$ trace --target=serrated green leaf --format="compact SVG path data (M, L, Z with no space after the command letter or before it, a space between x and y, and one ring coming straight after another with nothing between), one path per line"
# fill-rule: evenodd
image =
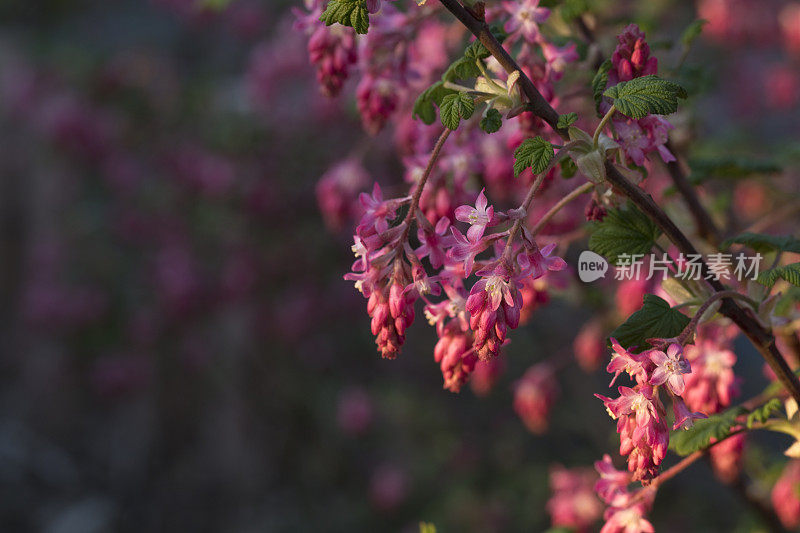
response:
M785 251L796 253L800 253L800 240L790 235L777 236L747 232L725 241L721 246L728 247L734 243L745 245L758 252Z
M600 66L591 83L594 101L595 101L595 106L599 116L601 114L599 110L600 104L602 102L603 94L606 89L607 83L608 85L609 72L612 66L612 61L607 58Z
M682 34L680 41L685 47L690 47L695 39L702 33L703 26L709 22L704 19L698 19L689 24Z
M689 317L670 307L669 303L657 296L650 294L644 294L642 307L631 315L627 320L613 331L609 336L616 339L625 348L637 347L641 348L645 346L648 338L671 338L679 335L690 321Z
M752 428L754 424L766 422L771 416L782 408L782 404L780 400L776 398L773 398L761 406L756 408L748 415L746 424L748 428Z
M502 116L496 109L492 108L486 112L485 116L481 118L480 125L481 129L485 132L490 134L496 132L501 128L502 124Z
M352 27L359 34L365 34L368 32L369 24L368 12L366 4L366 0L330 0L322 14L320 19L327 26L337 23L345 26Z
M559 129L565 129L567 128L577 121L578 117L577 113L573 112L564 115L560 115L558 120L557 127Z
M485 59L491 55L487 48L479 41L475 39L466 49L464 55L467 58L471 58L474 62L474 60Z
M770 288L774 286L778 279L783 279L792 285L800 287L800 263L794 263L789 265L778 267L760 273L755 281Z
M419 533L437 533L437 531L436 527L433 523L425 522L420 522L419 525Z
M648 75L620 83L607 89L603 94L608 97L614 99L614 104L620 113L635 119L639 119L651 114L665 115L673 113L677 110L679 98L685 99L687 95L685 89L676 83L659 78L653 75Z
M623 254L646 254L650 252L661 233L658 227L644 214L633 206L616 209L609 209L605 218L594 225L594 229L589 241L589 249L605 257L613 264L618 264L618 257Z
M440 118L443 125L449 129L454 130L458 128L461 119L469 119L474 112L475 106L472 96L464 92L449 94L444 97L440 106Z
M478 77L481 73L476 63L476 59L469 57L461 57L453 62L448 68L442 76L443 81L452 81L469 79Z
M442 81L437 81L420 94L416 100L413 107L412 114L413 118L420 118L426 124L432 124L435 120L436 116L436 112L434 108L434 104L440 106L443 99L446 95L457 93L454 90L444 87Z
M515 150L514 155L515 159L514 166L514 173L515 177L528 168L532 168L534 175L543 172L547 167L554 155L554 149L551 143L538 136L534 138L525 139L521 145Z
M701 420L695 421L693 427L687 430L679 430L670 435L669 448L683 457L708 447L712 439L718 441L729 436L733 427L737 425L736 418L747 411L737 406L723 413Z
M757 160L751 157L729 156L722 156L713 158L690 158L689 165L691 169L690 181L694 184L699 184L711 178L737 179L760 175L774 174L782 171L781 166L770 160Z

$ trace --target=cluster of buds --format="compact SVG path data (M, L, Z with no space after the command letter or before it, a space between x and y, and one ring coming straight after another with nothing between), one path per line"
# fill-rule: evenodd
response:
M675 157L665 146L668 139L668 131L674 127L661 116L653 115L636 120L617 114L612 120L616 136L615 140L619 143L628 159L637 165L642 166L648 154L656 150L665 162L674 161ZM643 76L656 74L658 69L657 57L652 56L644 34L636 24L630 24L618 37L618 44L612 56L612 66L608 73L608 86L613 86L619 83ZM605 99L600 106L602 112L608 111L612 105Z
M617 421L617 431L620 435L620 454L628 457L628 468L635 480L648 481L657 475L669 443L669 432L665 409L660 397L660 390L664 388L671 400L674 413L674 424L672 429L687 429L691 427L694 419L707 417L703 413L690 411L682 398L685 388L684 375L691 373L691 366L685 358L680 344L666 340L652 339L651 344L656 347L637 354L627 350L612 338L613 356L606 370L614 375L610 385L614 383L621 373L626 372L637 384L633 388L622 386L618 387L619 397L615 399L596 394L604 403L611 417Z

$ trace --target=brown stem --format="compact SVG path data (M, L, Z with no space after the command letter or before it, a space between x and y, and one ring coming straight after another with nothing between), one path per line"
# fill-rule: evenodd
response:
M491 33L486 23L474 17L456 0L440 0L441 4L457 18L473 33L509 74L515 71L520 71L519 83L529 101L531 111L545 121L564 139L569 139L566 128L558 129L557 124L559 115L541 95L530 79ZM731 300L724 300L720 312L731 319L741 329L754 345L787 390L800 404L800 383L776 348L774 336L760 324L753 315ZM631 200L635 205L652 219L662 231L677 247L684 255L699 255L694 246L667 215L659 208L650 195L623 176L611 161L606 160L607 180L616 189ZM713 279L706 263L701 260L701 271L705 277L709 277L708 283L717 292L725 290L721 282Z
M702 317L710 306L716 301L723 298L738 298L749 302L751 300L746 296L735 291L727 290L713 293L709 299L702 304L677 339L678 344L684 345L694 332Z
M703 238L716 246L720 241L720 233L709 213L702 204L699 199L694 188L686 176L679 162L677 161L666 162L665 164L674 184L686 203L689 210L695 222L697 229L699 235ZM668 140L665 146L670 152L676 153Z
M541 230L563 207L576 198L589 191L595 186L592 182L587 182L572 191L562 198L544 215L540 219L532 229L531 234L535 237Z
M421 177L413 194L408 212L403 222L406 226L401 237L398 242L404 243L407 239L411 224L414 219L424 187L431 173L442 147L452 131L446 127L435 144L427 165Z
M517 219L509 230L507 242L502 256L507 256L512 249L512 241L524 222L527 216L527 212L532 202L536 192L542 183L548 172L546 171L541 173L536 177L519 209L522 213L521 217Z

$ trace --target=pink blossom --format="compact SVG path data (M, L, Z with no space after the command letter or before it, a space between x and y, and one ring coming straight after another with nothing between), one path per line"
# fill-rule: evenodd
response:
M594 467L600 475L600 478L595 485L595 490L600 497L609 505L620 507L625 505L630 497L627 488L632 481L630 473L615 468L609 455L605 454L602 460L594 462Z
M504 25L504 29L509 35L509 40L514 41L520 36L527 42L533 44L540 40L540 34L538 25L545 22L550 14L550 10L539 6L539 0L519 0L515 1L505 1L502 5L506 12L510 14L511 16Z
M615 375L609 385L612 387L616 380L622 372L626 372L631 378L635 378L639 382L645 382L647 373L645 369L646 357L640 354L635 354L623 348L613 336L610 340L612 345L613 352L611 360L607 366L606 371Z
M776 513L784 526L788 529L794 529L800 526L800 492L797 491L800 484L800 460L790 460L785 467L780 477L773 487L771 494L771 501Z
M679 396L675 396L672 398L674 414L674 424L672 428L674 430L680 429L689 430L693 425L693 420L698 419L702 419L709 418L705 414L698 412L691 412L686 405L683 399Z
M461 387L469 378L477 362L477 358L472 347L472 334L468 331L463 331L457 326L457 322L450 322L444 333L439 339L434 349L434 359L440 365L444 379L444 388L454 392L459 392Z
M475 335L474 346L478 355L481 360L487 360L498 355L500 348L505 340L508 328L515 329L519 325L522 297L517 284L511 277L511 269L501 260L491 267L479 272L482 277L472 288L466 302L466 308L470 315L470 327Z
M714 473L721 480L726 483L733 483L739 476L741 471L744 455L744 448L746 441L746 433L739 433L725 439L721 443L717 444L710 448L709 452L709 456Z
M621 509L613 508L609 508L605 514L606 522L599 533L654 533L655 529L644 515L644 511L642 505L635 505L630 507Z
M428 226L420 225L417 233L421 246L416 249L415 253L420 259L428 257L433 268L439 268L444 265L447 259L446 254L446 249L452 246L455 241L455 237L446 233L450 226L450 221L447 217L443 217L438 220L432 232Z
M551 255L557 245L553 243L546 246L540 250L537 246L530 247L524 253L520 253L517 257L517 262L521 268L520 277L528 277L539 278L548 271L561 271L567 266L565 261L559 257Z
M573 342L573 349L576 359L583 370L587 372L592 372L598 368L605 356L605 345L602 325L597 321L589 321L579 331Z
M621 81L628 81L636 77L657 73L658 64L657 59L651 56L649 47L645 39L645 35L636 24L629 24L617 38L619 43L612 56L612 68L609 74L609 83L612 87Z
M451 248L447 251L447 256L454 261L463 263L465 276L470 276L474 267L475 256L484 251L488 247L488 243L486 239L480 237L474 240L464 236L456 227L451 227L452 236L455 242Z
M536 434L544 433L547 429L551 410L559 395L559 388L552 369L548 364L540 363L529 368L518 382L514 385L514 410L530 431Z
M580 531L586 531L602 514L602 504L595 494L593 488L597 475L591 468L567 469L559 466L550 469L550 485L552 496L548 501L546 508L551 517L553 527L561 527L574 528Z
M684 359L681 346L676 343L672 343L668 347L666 352L658 350L651 350L647 352L650 359L656 366L651 375L650 382L653 385L661 385L665 383L671 392L678 396L682 395L685 387L683 375L691 372L691 365Z
M455 211L455 216L458 221L470 223L470 227L467 232L467 238L471 241L476 241L482 237L485 231L486 227L492 223L494 216L494 208L488 205L487 199L484 193L485 187L479 194L475 203L475 207L464 205L458 207Z
M369 73L363 76L356 89L356 96L357 104L365 130L372 135L379 133L383 128L400 103L400 97L398 81L386 76L377 76Z

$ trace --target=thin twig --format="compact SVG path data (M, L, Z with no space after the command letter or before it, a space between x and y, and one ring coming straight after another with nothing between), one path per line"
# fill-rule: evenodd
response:
M594 186L592 182L587 182L573 190L562 198L543 216L538 221L531 231L532 236L536 236L547 223L567 204L581 195L591 190Z

